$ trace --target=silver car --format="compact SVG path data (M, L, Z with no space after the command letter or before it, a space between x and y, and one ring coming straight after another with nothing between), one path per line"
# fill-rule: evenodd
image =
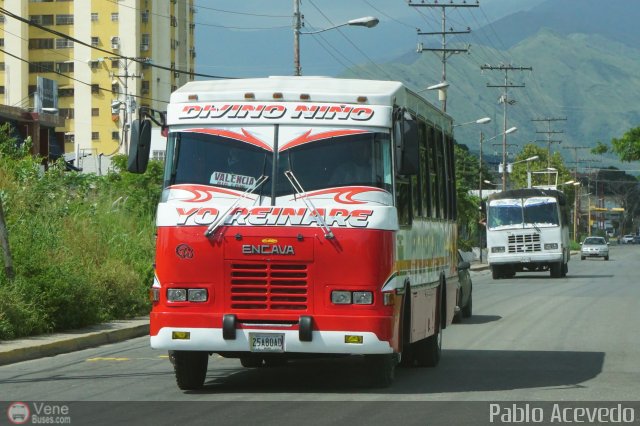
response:
M587 237L581 244L581 260L585 260L586 257L603 257L605 261L609 261L609 243L602 237Z

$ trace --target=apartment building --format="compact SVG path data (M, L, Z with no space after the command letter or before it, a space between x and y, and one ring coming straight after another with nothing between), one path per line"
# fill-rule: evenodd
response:
M0 0L0 49L0 104L30 109L35 107L34 96L38 77L57 81L57 108L50 108L49 114L57 113L64 122L64 127L57 127L56 132L64 137L64 151L68 153L103 155L124 152L129 140L128 127L139 106L147 106L164 112L171 92L193 78L195 57L194 38L194 23L195 9L191 0ZM28 19L25 23L10 15ZM65 36L72 37L86 45L70 40Z

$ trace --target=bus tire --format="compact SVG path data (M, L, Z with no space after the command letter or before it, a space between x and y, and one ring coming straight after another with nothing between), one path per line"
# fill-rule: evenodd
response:
M462 317L467 318L471 317L472 315L472 299L473 291L470 292L467 304L461 309L462 315Z
M203 386L207 372L209 353L200 351L173 351L174 366L174 370L178 387L182 390L192 390L199 389Z
M242 366L246 368L257 368L262 367L263 361L263 359L258 357L252 356L247 356L245 357L241 357L240 360Z
M365 359L368 369L369 376L372 380L372 386L380 388L387 388L393 383L395 376L395 368L397 364L397 354L393 353L391 354L381 354L365 355Z
M550 276L553 278L560 278L562 275L563 266L563 262L561 260L560 262L556 262L551 264L550 267Z
M495 281L496 280L501 278L501 269L499 266L495 265L493 266L491 266L492 277Z

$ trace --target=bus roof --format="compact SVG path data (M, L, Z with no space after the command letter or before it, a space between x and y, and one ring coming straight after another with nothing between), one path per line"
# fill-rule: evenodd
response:
M171 103L177 103L190 102L189 95L198 95L198 102L217 101L246 101L245 94L252 93L255 97L255 101L271 102L276 101L285 101L300 102L302 94L308 95L311 102L333 102L353 104L388 105L403 104L406 91L402 83L394 81L360 80L356 79L342 79L327 77L305 76L279 76L262 78L196 81L189 82L171 94ZM282 99L274 99L273 93L282 93ZM358 98L363 96L367 98L367 102L358 102Z
M552 189L526 188L516 189L499 192L492 194L488 197L489 201L501 199L521 198L538 197L553 197L558 199L559 204L563 205L566 201L566 198L564 193L560 191Z

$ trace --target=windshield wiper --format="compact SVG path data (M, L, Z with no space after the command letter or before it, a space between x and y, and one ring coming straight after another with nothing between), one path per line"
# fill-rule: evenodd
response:
M207 237L211 236L219 226L219 225L225 221L230 211L232 211L242 200L247 198L247 195L251 194L264 184L270 177L266 175L262 175L256 180L254 184L245 190L223 214L208 227L204 234Z
M326 239L333 239L334 235L316 208L313 204L310 199L308 199L306 193L297 179L291 170L286 170L284 173L285 177L289 180L290 183L297 195L299 195L307 207L317 219Z

